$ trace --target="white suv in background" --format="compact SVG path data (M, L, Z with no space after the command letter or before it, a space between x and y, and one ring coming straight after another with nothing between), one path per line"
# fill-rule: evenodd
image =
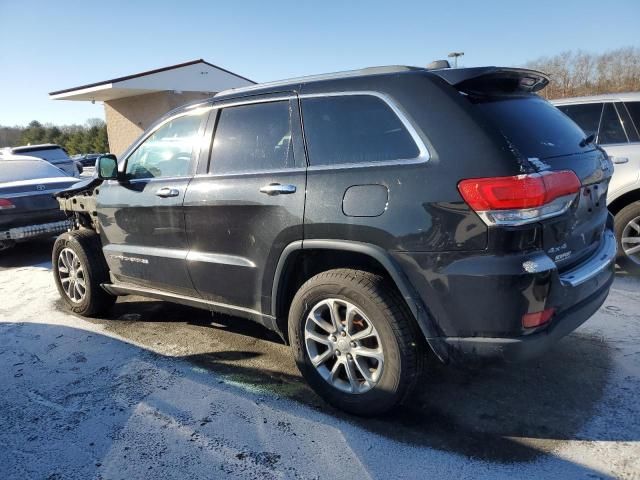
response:
M594 141L603 147L614 163L614 174L611 180L607 198L608 208L615 217L615 231L618 242L618 264L629 272L640 273L640 92L559 99L550 101L558 108L578 124L584 131L587 136L594 135Z

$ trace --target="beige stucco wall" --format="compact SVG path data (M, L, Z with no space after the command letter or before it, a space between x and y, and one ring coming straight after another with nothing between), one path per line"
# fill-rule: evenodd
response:
M176 107L192 101L211 97L214 93L208 92L185 92L178 94L171 91L166 91L117 99L104 102L105 113L109 142L110 152L118 156L122 154L131 143L152 123L161 116Z

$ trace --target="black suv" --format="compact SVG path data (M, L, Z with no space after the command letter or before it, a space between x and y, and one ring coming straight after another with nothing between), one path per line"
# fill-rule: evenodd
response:
M54 276L61 295L74 312L90 316L106 310L118 295L136 294L205 308L258 321L290 342L295 359L305 379L327 401L349 412L368 416L390 409L409 395L429 357L446 362L476 357L515 360L538 354L588 319L605 300L612 282L616 245L606 204L607 186L613 170L610 160L569 118L535 94L549 79L536 71L495 67L433 70L409 67L382 67L259 85L220 93L209 101L177 109L157 122L117 160L103 155L97 162L98 176L58 195L60 204L75 220L76 229L60 236L53 250Z

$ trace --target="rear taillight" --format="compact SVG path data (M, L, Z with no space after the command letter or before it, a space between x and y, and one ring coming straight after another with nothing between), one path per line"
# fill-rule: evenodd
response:
M522 320L522 326L525 328L533 328L538 327L545 324L550 321L555 312L555 308L549 308L542 311L527 314L523 315Z
M493 177L462 180L457 186L466 203L489 225L520 225L534 222L564 213L572 203L580 189L581 184L574 171L566 170L564 171L550 172L504 177Z
M8 199L6 199L0 198L0 210L5 210L15 208L15 205Z

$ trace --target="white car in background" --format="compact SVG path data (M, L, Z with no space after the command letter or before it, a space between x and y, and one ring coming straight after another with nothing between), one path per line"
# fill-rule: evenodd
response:
M640 92L559 99L550 101L583 129L587 137L593 135L593 140L607 152L614 164L614 174L610 182L607 199L608 207L615 218L615 232L618 242L618 264L630 272L640 273Z
M0 160L8 157L12 155L23 155L40 158L47 161L63 171L68 175L78 177L82 171L78 162L70 158L66 150L59 145L53 144L42 144L38 145L33 145L13 147L8 147L0 150Z

